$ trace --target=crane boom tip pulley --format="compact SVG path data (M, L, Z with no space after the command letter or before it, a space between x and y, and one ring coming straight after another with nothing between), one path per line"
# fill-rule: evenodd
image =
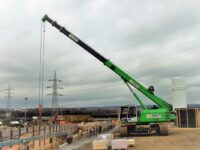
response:
M47 14L45 14L42 19L43 23L44 22L48 19L46 18L49 18Z

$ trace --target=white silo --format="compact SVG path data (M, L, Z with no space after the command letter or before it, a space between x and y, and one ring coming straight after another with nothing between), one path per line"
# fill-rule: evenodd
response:
M187 108L187 101L186 92L185 79L182 77L175 77L177 78L173 78L172 81L172 95L173 109L180 108Z

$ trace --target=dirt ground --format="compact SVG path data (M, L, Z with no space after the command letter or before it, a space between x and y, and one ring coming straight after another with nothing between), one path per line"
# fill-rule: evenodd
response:
M169 131L169 136L159 136L155 135L131 136L127 138L134 138L136 142L136 146L134 147L129 147L128 150L200 150L200 128L176 128L170 128ZM91 150L92 148L92 142L88 142L83 145L81 143L81 147L75 149L80 150ZM114 138L118 138L120 137L116 137Z
M132 149L139 150L147 150L145 149L152 150L200 150L200 128L187 129L179 128L171 128L169 132L169 136L149 136L135 137L136 143L136 147L134 148L130 148L130 150Z

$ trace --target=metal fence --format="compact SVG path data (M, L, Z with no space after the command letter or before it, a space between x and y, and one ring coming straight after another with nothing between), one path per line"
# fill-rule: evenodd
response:
M56 125L35 126L34 126L23 128L10 128L5 130L1 130L0 133L0 149L8 148L12 148L12 146L18 144L19 150L20 148L20 144L25 144L32 148L48 144L52 143L52 137L57 137L75 133L76 132L78 131L78 127L77 124L64 125L60 125L54 124ZM35 141L37 141L38 145L36 146Z
M103 133L113 128L114 124L110 121L104 121L100 122L94 122L77 124L61 125L56 125L58 124L52 125L38 126L34 126L23 128L11 128L4 130L0 130L0 150L16 150L33 149L37 150L42 149L54 149L59 145L67 142L71 139L72 141L70 142L74 142L81 139L88 138L92 136L96 136L101 133Z
M176 118L176 123L177 127L182 128L200 128L200 108L182 108L180 109L176 109L177 119Z

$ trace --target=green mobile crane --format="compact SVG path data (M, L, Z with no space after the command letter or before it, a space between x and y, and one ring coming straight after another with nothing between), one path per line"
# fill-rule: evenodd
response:
M122 106L120 110L119 117L119 119L121 126L120 130L122 134L126 135L130 133L136 133L145 130L149 132L154 131L162 135L168 135L168 130L167 126L168 122L173 121L176 119L175 114L174 114L172 105L171 105L159 97L154 94L154 88L155 87L151 86L147 88L136 80L135 78L124 71L113 63L111 61L100 54L91 47L81 40L76 36L61 26L55 21L54 21L46 15L42 18L43 22L47 21L60 31L62 33L88 52L100 61L106 66L118 75L123 80L130 90L135 98L139 102L141 106L141 110L139 111L138 112L135 106ZM151 108L147 108L142 101L135 92L132 87L132 86L138 90L157 105L157 107Z

